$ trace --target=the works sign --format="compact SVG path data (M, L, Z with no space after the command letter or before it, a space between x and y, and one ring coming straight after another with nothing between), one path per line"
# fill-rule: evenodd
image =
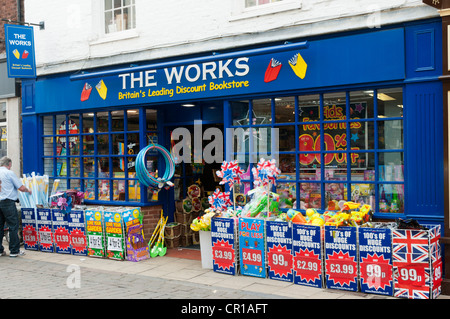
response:
M36 73L34 41L33 27L25 26L21 26L5 24L6 51L7 57L7 65L8 77L13 78L36 78Z
M212 55L102 71L91 73L87 70L60 77L48 77L36 81L36 113L61 111L61 106L77 109L95 109L103 107L192 101L214 98L228 98L251 95L276 93L359 83L377 82L404 78L404 30L400 28L369 33L281 45ZM381 47L391 47L388 52ZM354 43L358 43L358 49L354 48Z

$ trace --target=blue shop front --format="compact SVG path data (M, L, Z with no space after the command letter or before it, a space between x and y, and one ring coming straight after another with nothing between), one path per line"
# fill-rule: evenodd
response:
M412 218L425 223L444 224L444 146L442 86L439 77L442 73L442 29L440 18L348 32L298 39L282 39L275 43L180 58L154 61L131 61L124 65L42 76L22 82L23 114L23 171L47 174L52 182L58 178L61 189L76 189L85 192L85 203L96 205L161 206L172 221L178 202L186 197L191 184L200 183L205 194L220 186L215 174L224 159L238 159L241 167L246 173L236 191L244 195L253 187L251 169L261 157L276 157L281 173L273 190L283 198L283 205L304 211L308 208L326 210L332 201L349 200L370 204L375 212L374 217L381 219ZM135 163L138 152L151 143L157 143L169 149L178 143L170 134L178 128L185 128L192 148L200 142L205 153L213 138L205 134L209 128L218 128L223 132L222 149L215 149L217 162L208 162L190 155L176 166L173 188L154 193L142 185L136 175ZM147 159L147 170L164 172L164 161L158 153L150 153Z

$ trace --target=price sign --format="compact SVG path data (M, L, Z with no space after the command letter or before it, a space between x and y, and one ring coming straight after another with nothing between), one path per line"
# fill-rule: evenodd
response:
M71 252L73 255L86 256L87 254L87 243L85 221L85 216L83 211L78 211L72 210L68 215L68 222L71 244Z
M264 224L264 220L251 218L239 218L238 224L239 234L240 270L242 274L245 275L266 278L265 257L265 247Z
M213 257L213 271L232 275L236 275L236 250L235 246L236 226L235 220L230 218L213 218L211 222L211 233Z
M270 279L292 282L293 278L292 267L293 263L292 250L292 226L286 222L266 221L266 228L267 255L268 261L268 274Z
M347 290L354 291L358 291L358 274L357 245L357 229L354 227L343 227L325 226L325 268L327 288Z
M70 236L69 232L67 215L63 213L58 209L52 209L52 222L53 220L52 227L53 236L55 243L55 251L58 253L67 254L71 254L70 243Z
M88 237L89 243L89 247L93 249L103 249L103 237L100 235L89 235Z
M37 216L36 225L38 230L39 236L39 250L46 252L54 252L53 240L52 231L52 210L48 209L38 208L36 212L36 218Z
M359 244L360 280L361 292L385 295L393 295L393 285L392 246L392 233L390 229L358 228Z
M38 236L36 226L36 213L34 208L22 208L21 211L22 216L23 238L24 244L24 248L28 250L38 250Z
M307 225L293 224L293 238L293 260L294 282L296 284L309 286L313 287L322 288L323 269L322 262L322 252L321 233L323 228L319 226Z
M108 238L107 249L113 251L122 251L123 247L122 246L122 238L112 237L106 237Z

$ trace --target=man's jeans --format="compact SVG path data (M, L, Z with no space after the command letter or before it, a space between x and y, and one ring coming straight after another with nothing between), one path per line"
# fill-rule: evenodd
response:
M0 201L0 254L4 252L4 248L2 244L4 234L5 222L9 229L9 233L10 239L9 246L10 254L18 254L20 249L20 240L18 235L19 225L19 219L18 212L16 206L15 201L7 199Z

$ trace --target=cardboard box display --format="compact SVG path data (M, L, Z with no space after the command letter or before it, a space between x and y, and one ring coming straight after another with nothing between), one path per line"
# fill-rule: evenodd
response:
M103 208L99 207L95 207L85 211L86 227L86 231L88 247L88 256L94 257L98 257L103 258L106 254L105 240L104 221L104 215Z
M360 282L361 292L368 293L392 296L394 287L393 278L392 243L392 230L387 228L367 228L361 227L358 229L359 249L359 256Z
M358 252L357 237L357 227L346 227L324 226L325 230L324 242L325 260L325 276L327 288L351 291L358 291L358 261L357 256Z
M292 224L290 223L274 221L266 221L266 240L268 269L268 277L271 279L290 282L293 282L293 267L292 244Z
M120 210L110 210L104 212L105 229L106 249L106 257L111 259L120 260L124 260L126 256L125 236L124 231L124 226L123 222L122 213Z
M22 231L23 235L24 247L27 250L33 250L37 251L39 249L38 244L38 234L36 226L36 210L33 208L21 208L22 222Z
M72 255L87 256L88 252L88 246L87 241L85 219L85 215L84 211L80 210L72 210L68 215L68 223L71 245L71 251Z
M127 260L136 262L150 258L148 245L145 244L145 239L143 233L143 226L141 222L141 213L140 208L131 208L125 209L122 213L122 215L126 237L126 256Z
M69 230L68 223L68 218L66 213L64 213L59 209L52 209L52 230L54 242L55 252L63 254L71 254L71 247Z
M265 241L265 233L264 220L251 218L239 218L239 247L240 271L243 275L266 278Z
M428 230L422 229L397 229L393 230L393 255L394 277L394 297L413 299L430 299L437 298L440 294L441 290L442 272L442 259L439 241L441 231L439 225L423 225L429 228Z
M321 234L324 228L320 226L309 225L293 224L293 228L292 232L293 236L293 260L294 282L296 284L319 288L323 288L323 258Z
M237 245L238 247L237 238L237 225L234 219L228 218L211 218L211 237L212 243L213 265L213 270L216 272L232 275L236 275L238 272L238 256Z
M39 250L45 252L54 252L53 238L52 227L52 209L37 208L36 221L37 228L39 236Z

